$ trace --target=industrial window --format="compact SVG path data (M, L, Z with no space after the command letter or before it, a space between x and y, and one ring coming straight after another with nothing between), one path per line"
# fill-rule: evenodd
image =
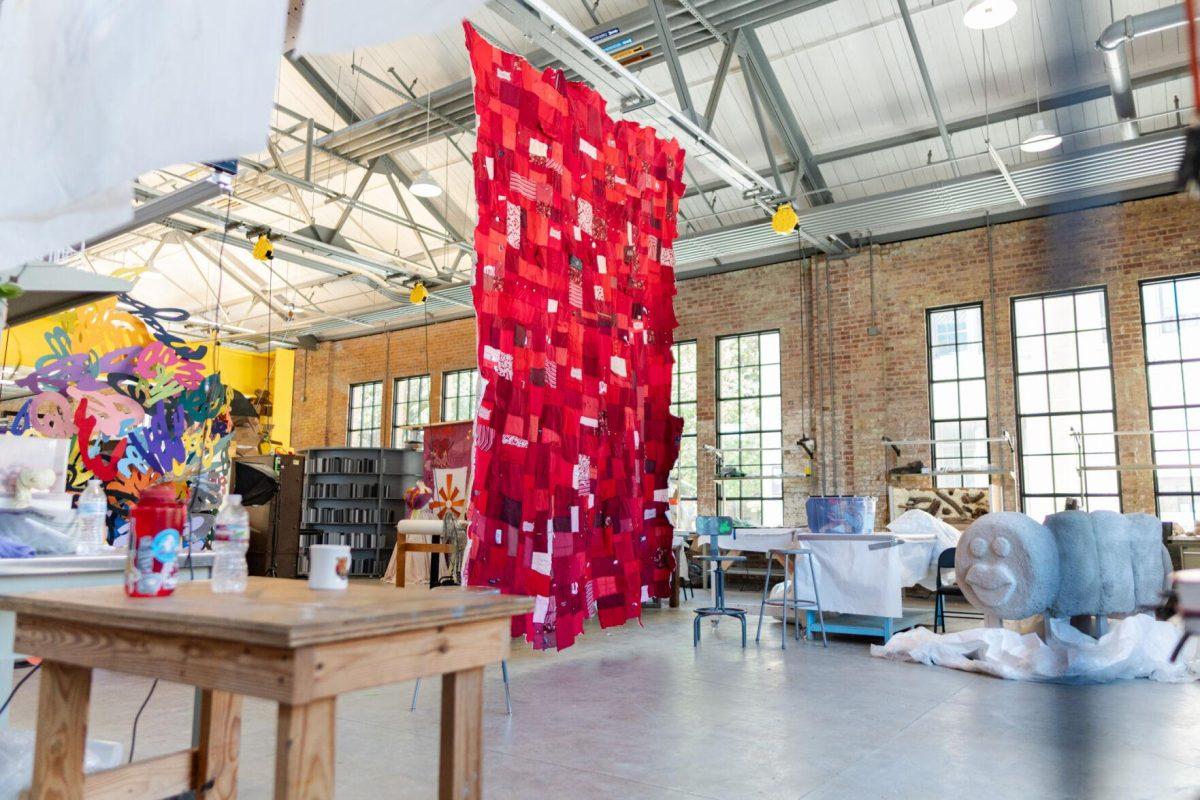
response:
M442 409L441 420L445 422L470 420L474 419L476 400L476 388L479 374L477 369L443 372L442 391Z
M1154 463L1161 465L1200 465L1200 275L1142 283L1142 300L1148 388ZM1200 468L1156 470L1156 491L1159 517L1166 521L1177 522L1190 532L1200 517Z
M382 381L375 381L350 385L347 433L347 447L380 447L382 400Z
M783 480L782 445L782 422L780 364L780 336L778 330L722 337L717 339L718 361L718 446L724 454L724 467L738 477L719 481L722 514L737 517L756 525L779 526L783 525Z
M927 312L931 438L939 442L933 448L933 468L953 474L937 476L937 486L956 487L984 487L990 483L986 474L968 474L973 470L985 470L990 462L986 439L989 435L983 335L983 305L977 303L948 308L932 309Z
M423 442L423 431L419 429L405 429L405 426L429 424L430 418L429 398L430 394L430 379L428 375L397 378L394 383L393 398L393 430L392 443L393 447L400 447L410 441Z
M697 429L696 425L697 387L696 341L684 341L673 344L674 361L671 403L672 413L684 419L679 456L671 476L673 483L679 490L679 503L675 526L678 530L693 531L697 511Z
M1103 288L1058 293L1013 300L1014 363L1016 367L1022 504L1026 513L1040 520L1044 515L1062 510L1068 498L1083 498L1087 510L1120 510L1119 476L1114 468L1117 462L1114 420L1115 402L1111 364L1106 292ZM1082 466L1078 449L1082 445Z

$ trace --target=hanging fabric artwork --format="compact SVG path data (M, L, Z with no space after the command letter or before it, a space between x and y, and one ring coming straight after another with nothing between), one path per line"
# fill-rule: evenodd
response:
M477 146L474 163L478 208L474 294L479 365L484 385L476 423L467 582L535 597L534 613L514 619L514 635L523 635L538 648L568 648L592 615L606 628L640 616L641 601L668 595L673 564L667 478L676 458L682 421L670 414L674 282L673 251L684 154L677 142L660 140L653 129L607 117L605 99L584 84L567 81L559 70L540 71L519 57L494 48L467 23L466 37L474 72Z
M465 517L467 509L468 486L472 447L473 422L468 421L448 424L443 423L429 426L424 429L424 480L432 494L429 506L439 519L443 519L447 513L459 518Z

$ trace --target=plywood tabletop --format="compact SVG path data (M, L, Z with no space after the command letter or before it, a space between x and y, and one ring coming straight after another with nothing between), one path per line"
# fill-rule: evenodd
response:
M245 594L213 594L208 580L181 584L169 598L128 598L122 585L60 590L0 596L0 609L22 614L138 631L177 634L289 648L430 628L459 623L501 618L531 611L533 599L468 588L432 591L424 587L401 591L390 585L353 582L346 591L313 591L304 581L250 577Z

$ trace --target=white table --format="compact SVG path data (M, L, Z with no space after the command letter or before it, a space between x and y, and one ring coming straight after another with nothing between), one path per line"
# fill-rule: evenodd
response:
M119 584L123 583L127 552L122 549L103 555L38 556L25 559L0 559L0 594L17 594L39 590ZM14 651L15 615L10 612L0 611L0 704L6 699L12 687L16 655ZM182 562L178 577L183 581L191 580L193 570L196 579L210 578L214 553L201 552L191 555L192 571L188 569L186 559ZM0 728L7 727L8 710L0 718Z
M930 616L928 611L903 609L902 590L926 579L936 558L937 540L932 534L909 535L884 532L873 534L815 534L800 528L737 529L733 535L720 537L718 543L722 550L760 552L803 546L812 551L822 608L826 616L826 632L876 636L888 639L893 633L924 622ZM813 597L813 589L808 573L801 571L798 589L800 596ZM810 613L808 629L813 632L815 613Z

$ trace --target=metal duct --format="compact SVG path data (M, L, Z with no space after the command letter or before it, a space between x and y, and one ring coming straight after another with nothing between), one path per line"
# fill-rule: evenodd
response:
M1154 10L1115 21L1106 28L1096 42L1096 47L1102 53L1122 137L1127 140L1135 139L1140 135L1128 56L1127 45L1137 38L1173 29L1187 23L1187 14L1183 4Z

